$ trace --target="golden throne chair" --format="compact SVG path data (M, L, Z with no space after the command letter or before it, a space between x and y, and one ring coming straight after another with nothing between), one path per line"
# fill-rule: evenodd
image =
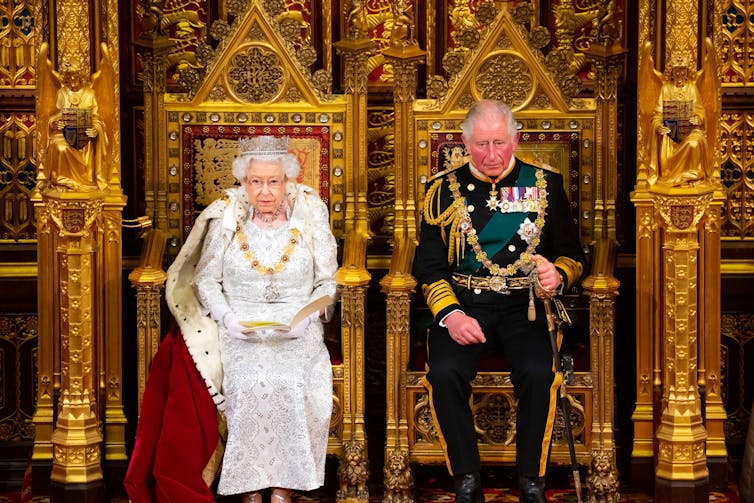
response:
M560 88L560 81L546 68L541 53L532 46L526 29L504 7L473 51L467 52L462 66L442 86L433 85L441 91L430 99L417 99L399 127L411 141L409 158L401 173L406 178L417 177L416 191L395 204L416 209L416 222L420 218L424 184L433 175L466 161L459 127L471 102L483 98L503 98L513 109L521 135L517 157L561 172L571 207L571 215L578 226L582 244L592 245L596 171L596 103L592 99L573 97ZM420 381L425 372L426 329L432 318L411 274L414 248L418 238L418 227L409 220L405 228L397 231L389 273L381 282L387 300L386 385L385 502L406 503L412 500L411 464L445 464L445 458L431 415L428 393ZM569 419L557 415L550 460L552 464L570 464L570 456L564 429L565 419L571 424L578 464L589 466L589 478L615 476L612 430L612 315L599 306L579 288L571 289L564 299L574 323L566 335L566 349L573 358L575 368L568 389L571 405ZM482 464L511 464L515 462L515 418L516 402L504 359L484 360L473 384L472 403ZM499 77L506 72L517 72L519 79ZM608 490L617 496L617 482ZM605 324L595 328L595 318Z
M331 227L343 254L343 240L352 224L347 215L355 212L346 197L346 188L357 175L351 170L354 142L363 140L349 134L348 119L349 96L331 94L308 70L290 44L277 32L275 23L263 9L261 2L252 2L249 11L235 21L192 87L185 93L154 94L145 113L148 158L145 178L147 214L155 215L155 227L166 235L168 263L174 259L199 213L235 182L230 169L239 138L262 134L290 137L290 152L297 156L302 168L298 181L314 188L329 207ZM352 309L349 276L335 277L342 295L334 316L326 326L325 340L330 351L333 376L333 408L327 454L340 457L338 499L366 500L366 441L363 418L364 412L363 309Z
M395 417L388 417L388 424L406 424L386 436L386 485L389 478L401 479L401 471L408 469L408 463L429 464L445 464L445 457L432 419L428 393L421 380L425 372L426 354L426 331L433 318L425 304L421 292L417 291L411 300L406 334L388 333L388 362L395 358L395 373L388 372L388 391L396 402L387 408L396 411ZM505 357L489 357L482 361L479 372L473 383L472 408L474 412L480 452L484 464L509 464L515 462L515 419L516 403ZM575 442L575 450L581 464L589 465L592 436L591 429L595 390L589 350L588 321L588 303L577 289L571 289L564 298L574 325L566 328L564 350L573 359L574 373L568 389L571 405L570 421ZM523 129L517 156L528 162L548 166L564 175L570 201L579 201L578 183L574 183L581 159L582 135L575 131L531 130ZM433 175L465 160L465 152L460 137L460 119L444 118L439 121L433 118L416 119L419 145L426 145L428 174ZM563 424L563 418L558 408L551 460L554 464L569 464L570 460ZM391 341L396 337L405 337L408 342L403 348ZM572 206L572 218L578 219L578 205ZM530 124L537 127L535 119Z

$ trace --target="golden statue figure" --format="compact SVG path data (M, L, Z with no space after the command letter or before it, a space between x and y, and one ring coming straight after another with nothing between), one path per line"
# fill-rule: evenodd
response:
M40 189L53 188L87 192L107 189L109 168L113 156L112 145L107 133L115 128L114 99L115 73L107 46L103 43L100 68L91 78L79 72L64 70L60 73L56 72L48 56L49 47L45 42L40 49L38 64L38 80L37 87L40 91L37 104L40 154L38 166L37 182Z
M346 27L348 35L348 38L353 40L368 37L368 31L369 27L367 15L367 8L363 0L351 0L350 2L346 2L344 6L344 10L346 14Z
M648 138L645 142L644 161L648 171L649 183L657 182L673 186L697 183L712 179L715 172L716 130L720 110L714 48L708 38L705 46L706 52L701 70L695 71L688 57L674 56L667 65L664 78L654 67L649 44L643 47L640 75L647 78L648 97L639 101L639 114Z
M412 6L408 4L405 0L397 0L392 4L393 18L393 23L390 35L390 46L400 48L416 44L414 36L414 23L411 10Z

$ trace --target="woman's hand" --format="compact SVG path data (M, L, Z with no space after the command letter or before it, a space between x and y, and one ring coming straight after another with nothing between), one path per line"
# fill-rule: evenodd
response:
M242 339L247 339L248 337L243 331L244 328L241 324L239 319L237 315L231 311L228 311L223 317L223 325L225 326L226 330L230 336L235 338Z
M286 338L298 338L303 336L308 326L313 322L320 319L320 311L316 311L311 314L305 319L300 322L289 330L285 331L280 331L280 335Z
M456 311L445 317L444 322L448 330L450 336L457 344L464 345L482 343L487 341L477 320L467 315L461 311Z

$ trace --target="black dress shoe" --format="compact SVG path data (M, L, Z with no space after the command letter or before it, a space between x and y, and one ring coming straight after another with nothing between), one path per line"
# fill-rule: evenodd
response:
M537 477L519 476L520 500L521 503L546 503L546 500L544 496L544 492L545 482L543 477Z
M455 503L483 503L484 501L483 493L481 483L481 478L479 472L473 472L454 476L455 496Z

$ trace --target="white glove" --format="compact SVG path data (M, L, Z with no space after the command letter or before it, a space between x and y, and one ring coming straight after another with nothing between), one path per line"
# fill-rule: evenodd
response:
M321 321L324 323L330 322L332 318L334 313L335 306L336 305L332 304L330 305L324 309L324 311L320 316Z
M283 337L288 338L298 338L303 336L309 324L319 319L319 311L313 313L303 320L297 325L291 328L291 330L281 333Z
M240 323L240 321L236 315L232 311L228 311L223 317L222 322L230 336L239 339L247 339L248 337L243 331L244 327Z

